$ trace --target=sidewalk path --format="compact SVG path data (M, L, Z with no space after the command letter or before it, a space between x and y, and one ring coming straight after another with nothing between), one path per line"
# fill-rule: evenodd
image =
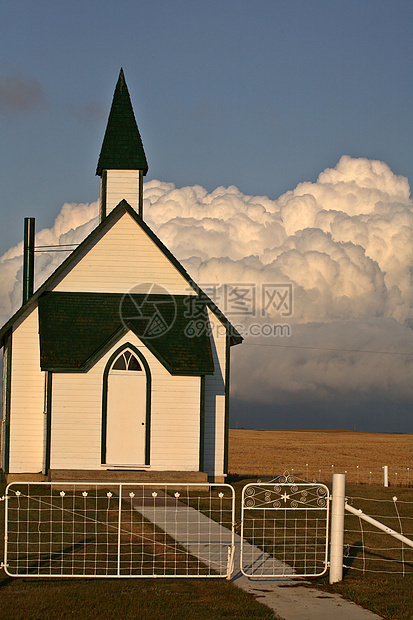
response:
M275 611L276 615L284 620L373 620L381 617L343 598L339 595L327 593L319 589L312 587L310 583L298 578L282 577L286 572L290 572L290 567L267 554L256 549L244 541L244 558L254 557L254 567L260 575L275 571L280 577L266 577L252 578L244 576L240 569L241 537L235 533L234 537L235 551L233 558L233 570L231 581L244 590ZM203 563L222 575L227 572L228 550L232 543L232 535L230 531L193 508L175 500L158 491L160 506L132 499L125 494L124 498L131 502L133 508L164 531ZM244 562L244 572L251 572L251 567L247 567Z

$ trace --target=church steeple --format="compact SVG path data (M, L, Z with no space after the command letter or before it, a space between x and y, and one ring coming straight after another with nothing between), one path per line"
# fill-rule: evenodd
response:
M148 172L148 166L139 131L135 118L123 71L121 68L116 87L96 171L97 175L101 176L100 220L101 220L123 199L127 200L138 212L142 217L143 191L143 176Z

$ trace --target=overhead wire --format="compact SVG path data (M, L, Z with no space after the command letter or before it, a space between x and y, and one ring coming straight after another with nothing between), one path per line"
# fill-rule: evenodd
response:
M412 356L413 353L405 352L386 351L376 350L350 349L335 348L325 347L307 346L299 345L280 345L269 343L253 343L244 341L244 346L258 346L273 347L285 349L289 348L292 349L317 350L324 351L337 352L360 353L380 354L393 355Z

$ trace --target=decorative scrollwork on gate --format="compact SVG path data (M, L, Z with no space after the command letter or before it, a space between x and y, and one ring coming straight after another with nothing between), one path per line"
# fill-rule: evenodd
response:
M292 508L290 509L322 508L326 507L329 494L328 488L321 484L303 483L277 483L275 484L251 484L246 487L244 491L244 507L249 508Z

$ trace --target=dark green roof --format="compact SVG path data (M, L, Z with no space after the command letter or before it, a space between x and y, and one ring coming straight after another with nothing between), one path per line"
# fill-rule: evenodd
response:
M168 370L172 375L196 375L213 374L214 368L209 332L206 301L197 296L153 294L121 294L66 292L46 292L39 299L39 320L41 369L57 372L87 370L128 328L142 341ZM200 329L201 320L206 329ZM195 318L197 329L193 329Z
M137 124L135 118L123 71L121 68L115 91L97 167L96 175L101 176L103 170L122 169L143 170L145 176L148 170L148 166Z

